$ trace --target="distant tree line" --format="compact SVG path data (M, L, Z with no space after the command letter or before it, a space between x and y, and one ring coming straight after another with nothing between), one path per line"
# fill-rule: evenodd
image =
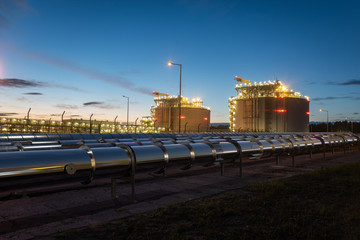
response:
M337 121L335 122L329 122L328 125L328 131L331 132L347 132L360 133L360 122L342 121ZM327 130L327 123L310 123L310 132L326 132Z
M328 131L331 132L347 132L360 133L360 122L342 121L337 121L335 122L329 122L328 125ZM310 123L309 127L309 131L312 132L327 132L327 123ZM210 132L228 132L229 130L229 125L211 125L210 128Z

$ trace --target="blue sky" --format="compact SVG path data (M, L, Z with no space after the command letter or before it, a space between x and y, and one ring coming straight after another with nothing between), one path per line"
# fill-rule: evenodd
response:
M126 121L126 100L122 95L130 96L130 120L134 121L138 117L150 115L150 106L154 104L151 92L156 91L178 95L179 68L175 66L170 67L166 64L169 60L182 64L183 97L202 97L205 106L211 107L211 122L228 122L228 97L236 95L234 75L256 82L279 79L290 88L310 97L310 121L325 121L326 115L320 108L328 109L330 121L350 119L360 121L360 26L360 1L269 1L259 0L245 1L169 1L35 0L0 0L0 116L24 117L31 106L31 117L59 120L62 112L66 111L65 118L89 118L93 112L93 119L111 121L118 115L118 121Z

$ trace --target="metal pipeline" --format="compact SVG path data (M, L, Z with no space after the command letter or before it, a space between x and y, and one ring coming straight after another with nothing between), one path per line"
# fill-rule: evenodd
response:
M187 136L181 135L178 139L171 134L161 138L146 138L143 133L142 138L125 138L121 139L122 135L118 134L114 136L109 134L45 134L27 135L21 134L12 136L5 134L0 135L0 162L0 178L9 178L28 175L38 175L56 173L74 174L80 171L91 171L91 176L87 182L91 181L97 170L109 168L120 168L127 171L132 164L136 165L162 163L165 169L170 162L183 160L188 161L188 168L194 163L203 160L213 162L219 159L232 159L241 155L251 159L283 154L302 154L310 151L323 149L336 146L344 146L348 144L359 144L359 138L354 135L315 135L306 134L302 135L294 134L283 135L279 134L257 134L255 139L255 135L225 134L214 135L202 134L192 134ZM132 156L129 155L128 149L132 150ZM64 138L56 141L55 138ZM250 138L252 140L242 140Z

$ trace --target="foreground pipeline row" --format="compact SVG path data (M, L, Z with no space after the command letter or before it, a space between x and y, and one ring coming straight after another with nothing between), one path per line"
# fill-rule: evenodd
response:
M40 176L52 174L67 174L72 175L82 172L87 172L87 178L84 183L92 182L96 171L104 169L112 169L119 172L126 170L134 176L136 166L144 164L163 164L158 173L164 173L169 163L176 161L185 161L184 169L189 169L195 163L205 160L210 163L232 161L244 158L254 159L274 155L278 158L281 155L289 155L310 154L310 158L312 152L321 151L325 154L326 150L341 147L345 152L347 147L359 145L359 137L353 134L342 133L338 134L321 134L259 133L237 134L233 133L211 134L204 133L200 134L72 134L0 134L0 178L4 180L27 176Z

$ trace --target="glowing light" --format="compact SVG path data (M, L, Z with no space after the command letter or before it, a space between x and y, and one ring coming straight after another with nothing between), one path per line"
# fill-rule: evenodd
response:
M308 111L305 113L308 115L310 115L310 112Z
M278 113L284 113L288 111L285 109L275 109L277 110L273 110Z
M173 65L173 64L170 60L168 63L169 66Z
M204 120L207 121L209 119L206 117L204 117Z

